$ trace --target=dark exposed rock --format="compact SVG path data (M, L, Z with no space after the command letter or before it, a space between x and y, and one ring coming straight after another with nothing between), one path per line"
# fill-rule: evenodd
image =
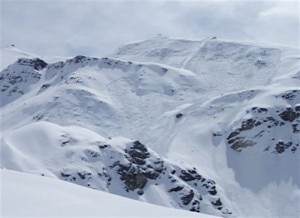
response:
M181 173L180 178L185 181L191 181L197 179L192 175L191 174L191 173L186 172L188 171L182 170Z
M255 120L253 119L248 119L244 121L243 121L241 125L241 128L238 129L241 131L243 131L252 129L255 125Z
M299 146L299 144L297 144L291 148L291 150L294 154L295 152Z
M177 119L181 118L183 115L182 113L177 113L176 116Z
M227 137L227 141L228 140L238 135L239 135L240 131L238 130L231 132L229 136Z
M143 189L145 186L147 182L147 179L145 175L141 173L137 173L135 174L125 174L121 176L121 181L122 179L125 185L126 185L129 190L139 189Z
M87 58L85 56L79 55L73 58L73 59L75 63L80 63L81 61L81 63Z
M139 150L129 150L128 152L130 156L134 159L136 158L139 159L137 158L142 159L147 159L145 158L149 157L149 153L148 152L144 152Z
M266 108L258 108L256 109L258 113L268 112L267 111L269 110Z
M97 147L101 148L99 149L103 149L111 146L107 145L101 145Z
M21 65L30 66L34 68L36 70L41 70L45 68L48 64L44 61L38 58L32 59L19 58L17 62Z
M192 208L189 210L195 212L200 212L200 201L196 200L195 199L192 203Z
M12 85L19 83L23 81L23 77L19 76L14 76L12 75L9 79L8 83L10 83Z
M142 159L138 157L132 156L133 158L132 159L133 163L140 165L144 165L146 162Z
M214 132L213 135L214 137L221 136L222 136L222 133L218 132Z
M293 132L294 133L300 133L300 128L298 124L292 124ZM299 128L298 129L298 127L299 127Z
M255 142L248 139L238 139L240 140L236 140L232 145L231 148L237 151L241 151L242 149L243 148L244 148L255 145L256 144Z
M64 177L68 177L72 175L69 174L61 172L61 176Z
M248 117L250 112L252 115L252 117L245 120L241 121L240 127L234 128L228 135L226 139L227 144L233 149L240 152L245 148L259 143L258 139L263 138L268 138L272 137L271 133L273 132L274 128L279 129L278 127L287 126L284 128L290 128L290 134L299 134L300 130L298 123L299 122L300 112L296 111L296 107L281 108L279 107L273 108L253 107L249 110L247 110L248 114ZM282 153L287 149L291 149L295 142L291 142L290 141L291 145L284 143L285 145L273 143L265 147L264 151L271 151L274 153ZM278 97L282 97L290 99L295 97L295 93L293 91L292 94L287 94L276 96ZM273 137L272 141L280 140L280 137L276 136L276 139ZM294 148L292 152L296 150ZM281 119L277 118L280 117Z
M78 172L78 176L82 179L84 179L82 180L86 179L87 176L91 176L91 173L87 172Z
M132 147L132 149L136 149L142 151L143 152L147 152L147 150L146 146L142 144L142 143L138 141L134 141Z
M265 151L269 151L270 147L271 146L267 146L264 150Z
M185 195L186 196L181 197L182 202L184 205L188 205L192 200L194 196L194 191L192 190L190 190L189 194Z
M42 92L51 86L50 84L43 84L40 89L39 92Z
M127 151L130 156L135 164L142 165L146 164L144 159L148 158L150 155L148 151L147 150L146 146L139 142L140 141L135 141L128 151Z
M62 145L63 146L69 143L71 141L68 140L66 141L64 141L61 143Z
M293 122L296 118L300 117L300 112L297 112L295 111L291 108L285 108L287 109L278 115L285 121Z
M95 158L100 156L100 153L89 149L86 149L85 152L89 157L91 157Z
M166 68L161 68L164 73L168 72L168 69Z
M216 195L217 193L216 188L217 187L213 186L212 185L211 190L207 191L212 195Z
M42 60L37 58L36 60L35 58L34 65L33 66L35 70L40 70L44 69L47 65L47 63Z
M150 154L146 146L139 142L140 141L135 141L131 146L123 150L130 156L127 156L128 164L123 165L118 163L119 169L117 170L121 177L121 179L129 190L133 190L136 188L142 188L147 181L147 178L154 180L158 178L164 169L164 162L160 158L154 159L152 163L146 165L146 159L150 158Z
M144 194L144 191L143 190L139 190L138 189L137 194L142 195Z
M180 191L185 187L181 186L176 186L176 187L169 189L168 192L176 192Z
M293 100L298 96L296 95L300 95L300 90L293 90L289 91L280 95L280 97L286 100L290 100L289 101Z
M292 142L285 143L282 141L280 141L276 144L275 149L277 153L282 153L288 148L292 145Z
M222 203L220 199L218 199L214 202L212 202L213 205L218 207L223 205L222 204Z
M211 191L207 191L212 195L216 195L217 193L217 191L215 190L209 190Z
M147 171L146 173L145 171L145 176L150 179L154 179L158 178L160 174L158 172L154 171Z
M33 120L38 121L42 119L43 119L44 115L42 114L37 114L39 115L35 115L33 118Z

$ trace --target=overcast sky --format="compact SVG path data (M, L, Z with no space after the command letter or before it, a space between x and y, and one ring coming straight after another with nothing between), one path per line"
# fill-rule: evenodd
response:
M110 1L88 1L84 0L78 1L65 0L33 1L23 0L9 1L1 0L1 48L14 43L19 49L43 55L73 56L80 54L94 56L100 56L111 53L117 48L123 44L152 37L159 34L177 38L198 39L211 36L216 36L226 39L244 41L256 41L283 44L294 47L299 47L299 1L247 1L243 0L239 1L171 1L153 0L149 1L141 0L132 1L128 0Z

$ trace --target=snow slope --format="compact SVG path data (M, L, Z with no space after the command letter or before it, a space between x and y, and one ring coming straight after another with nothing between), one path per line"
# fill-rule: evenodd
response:
M57 56L55 57L46 57L31 53L23 51L18 48L14 45L7 45L9 46L2 47L0 50L0 69L1 71L11 64L15 62L17 59L22 58L41 58L48 62L52 63L67 59L65 58L67 57L61 57Z
M199 174L196 169L192 169L172 163L160 156L140 142L118 137L119 138L106 139L87 129L81 128L75 126L69 127L61 127L51 123L43 121L31 124L8 133L4 133L2 137L2 163L4 167L9 169L54 177L88 187L164 206L179 208L184 208L196 211L202 211L213 214L217 208L224 214L228 213L228 209L222 205L222 201L216 189L215 182ZM31 134L36 137L26 137ZM220 205L213 205L218 201Z
M161 217L187 217L212 218L216 216L192 213L180 210L176 210L139 202L117 196L99 191L93 190L52 179L44 177L26 174L8 170L1 170L1 217L77 217Z
M276 70L280 56L282 51L278 48L272 48L257 46L240 44L235 42L223 41L215 38L209 39L205 39L201 41L194 41L171 39L164 37L155 37L140 43L132 44L121 47L112 57L128 60L132 60L146 62L152 62L165 64L179 68L182 68L193 72L198 75L201 81L201 87L205 88L206 92L212 92L218 94L222 94L231 91L238 90L255 86L268 84L271 78L276 74Z
M298 217L300 198L299 150L300 138L300 75L299 50L287 48L256 45L248 45L211 38L198 41L171 39L164 37L155 37L144 41L123 46L109 58L95 58L79 56L53 63L39 57L32 59L24 58L20 59L2 71L0 77L1 103L1 167L57 178L85 186L156 204L228 217Z

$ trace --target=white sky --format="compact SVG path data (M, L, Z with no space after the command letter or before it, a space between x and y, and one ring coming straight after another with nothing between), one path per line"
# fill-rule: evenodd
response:
M293 47L299 47L299 5L299 1L259 1L255 0L209 1L185 1L140 0L132 1L128 0L92 1L50 0L46 1L40 0L31 1L25 0L2 0L0 4L1 10L1 48L14 43L19 49L43 55L51 55L72 56L80 54L94 56L100 56L111 53L122 44L145 39L152 37L160 33L164 35L177 38L200 39L205 37L216 36L226 39L244 41L255 41L282 44Z

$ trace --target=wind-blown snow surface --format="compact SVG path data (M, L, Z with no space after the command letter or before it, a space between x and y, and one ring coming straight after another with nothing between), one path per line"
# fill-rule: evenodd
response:
M300 75L299 50L286 48L274 48L256 45L249 45L212 39L193 41L156 37L145 41L123 46L110 58L93 58L81 56L54 63L40 59L20 59L2 71L0 77L1 101L1 164L4 168L54 177L85 186L156 204L228 217L300 217L300 176L299 172L300 116Z
M124 198L114 195L82 187L43 177L6 170L1 170L2 182L2 188L1 197L2 201L1 210L1 217L68 217L130 217L187 217L210 218L216 217L208 215L192 213L161 207Z

